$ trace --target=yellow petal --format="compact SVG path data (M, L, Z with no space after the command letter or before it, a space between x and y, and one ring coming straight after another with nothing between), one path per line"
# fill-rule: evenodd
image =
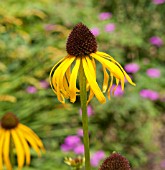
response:
M77 58L76 61L76 63L73 69L72 68L72 73L71 73L69 85L70 96L70 100L73 104L75 102L76 98L76 82L79 68L80 64L80 58Z
M24 155L24 149L22 145L21 141L15 129L11 129L11 132L15 146L16 147L17 157L18 167L21 168L23 167L25 158Z
M19 129L25 134L29 134L27 135L32 136L30 137L34 139L36 144L44 151L45 151L43 144L39 137L28 127L22 124L19 124Z
M57 68L62 62L64 59L65 61L66 56L65 58L63 58L58 62L55 64L51 70L50 75L50 82L52 89L55 89L53 82L53 77L54 73Z
M89 98L88 96L87 106L88 104L91 100L93 98L94 94L91 88L90 87Z
M114 87L112 91L113 95L114 95L115 92L117 87L118 87L119 81L120 80L116 78L116 86Z
M123 68L114 58L107 54L103 52L96 52L96 54L100 55L102 57L109 59L118 65L121 70L123 71L124 75L129 83L135 86L137 85L133 82L132 81L128 74L127 74ZM123 88L123 87L122 86L122 88Z
M108 87L109 76L107 72L105 67L102 65L103 69L104 76L103 87L103 93L106 92L106 91Z
M10 142L10 131L9 130L5 130L4 134L5 134L4 140L4 144L3 148L4 146L3 151L4 161L8 170L12 170L12 166L10 162L9 154Z
M117 78L120 80L124 81L124 74L119 67L112 62L108 61L110 60L104 59L104 58L97 55L93 53L91 55L97 60L105 67Z
M83 66L85 75L90 85L90 86L96 97L101 103L105 103L106 100L97 83L95 79L94 78L95 75L90 74L92 73L92 70L90 70L88 65L86 61L86 60L85 56L83 59L82 57Z
M111 92L110 91L113 84L113 74L111 73L110 72L111 80L107 93L108 93L108 99L110 99L110 94Z
M0 127L0 170L2 170L3 164L3 162L2 157L3 159L2 155L3 156L2 150L4 149L4 145L3 147L4 143L5 139L4 141L5 134L5 130Z
M25 141L24 135L19 129L19 127L14 130L17 132L17 133L21 142L25 152L26 160L26 164L29 165L30 163L30 152L29 147L26 140Z
M55 72L55 77L57 85L57 97L59 101L63 103L65 102L63 96L60 91L62 91L64 94L65 92L63 85L63 78L65 73L68 68L72 63L75 59L75 57L68 57L57 69Z

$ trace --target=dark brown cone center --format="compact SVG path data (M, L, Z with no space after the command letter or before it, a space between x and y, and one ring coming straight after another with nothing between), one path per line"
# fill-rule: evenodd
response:
M97 51L97 44L96 40L94 36L91 32L84 24L80 23L74 27L69 36L66 45L66 50L68 54L78 57L82 57L88 55Z
M19 122L18 118L12 113L10 112L8 113L6 113L1 119L1 126L5 129L12 129L16 127L17 127L17 126Z
M106 158L100 167L100 169L98 170L131 170L130 167L129 163L127 159L121 155L117 153L115 153L110 156Z

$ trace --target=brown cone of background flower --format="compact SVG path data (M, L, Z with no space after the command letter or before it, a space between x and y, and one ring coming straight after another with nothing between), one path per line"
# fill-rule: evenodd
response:
M131 170L129 163L127 159L121 155L117 153L113 153L112 155L106 158L100 167L99 170Z

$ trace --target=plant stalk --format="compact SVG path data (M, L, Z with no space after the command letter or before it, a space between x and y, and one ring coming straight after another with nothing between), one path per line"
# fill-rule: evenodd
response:
M80 93L80 97L82 113L82 118L83 134L84 147L85 155L85 170L89 170L91 169L90 166L90 159L89 142L88 126L88 122L87 107L87 98L86 83L86 79L82 63L82 60L80 65L79 72L79 77Z

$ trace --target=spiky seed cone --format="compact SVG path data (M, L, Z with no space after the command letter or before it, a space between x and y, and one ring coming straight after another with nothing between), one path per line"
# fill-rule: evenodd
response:
M96 40L94 36L91 32L84 24L80 23L78 23L73 29L70 34L67 41L66 46L66 50L68 53L69 54L78 57L82 57L90 54L91 53L95 53L97 50L97 44Z
M130 167L129 163L127 159L121 155L117 153L113 153L112 155L106 158L100 167L99 170L131 170Z
M5 129L12 129L16 127L17 127L17 126L19 122L18 118L12 113L10 112L8 113L6 113L1 119L1 126Z

